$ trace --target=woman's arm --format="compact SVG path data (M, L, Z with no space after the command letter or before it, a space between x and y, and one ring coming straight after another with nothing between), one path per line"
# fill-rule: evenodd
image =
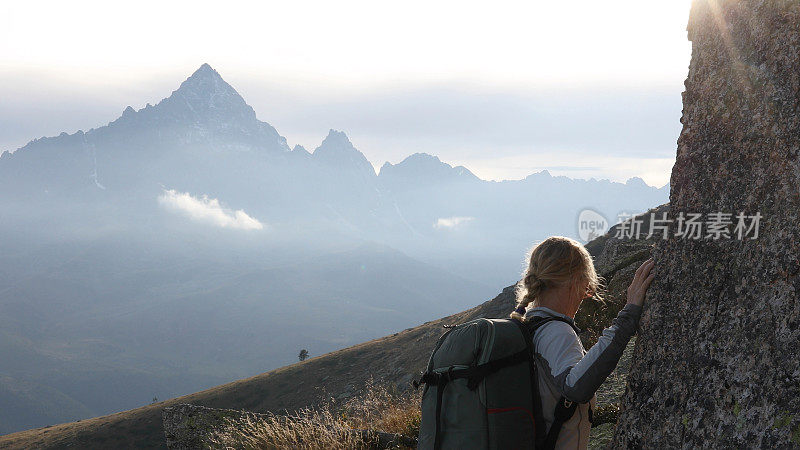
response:
M634 304L627 304L619 313L610 327L605 329L595 345L594 344L584 356L578 337L570 326L562 322L552 322L545 325L537 335L536 349L550 365L550 373L561 394L569 400L580 403L587 403L616 366L628 342L636 331L642 307Z

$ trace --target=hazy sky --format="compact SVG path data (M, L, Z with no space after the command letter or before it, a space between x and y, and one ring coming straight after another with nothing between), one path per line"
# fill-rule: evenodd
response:
M519 178L547 167L553 174L621 180L640 175L650 184L660 186L668 181L680 129L681 97L691 49L685 32L690 0L527 1L509 2L428 1L216 2L144 1L122 4L104 1L3 2L0 11L0 150L14 150L33 138L101 126L117 117L128 104L137 109L166 97L203 62L209 62L254 107L260 119L271 123L291 143L314 149L331 128L343 130L376 167L416 152L429 152L454 165L463 164L485 179Z

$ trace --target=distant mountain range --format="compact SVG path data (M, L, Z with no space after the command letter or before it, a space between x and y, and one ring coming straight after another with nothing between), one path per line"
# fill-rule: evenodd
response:
M54 213L65 233L85 229L87 213L75 205L88 207L93 222L126 229L147 227L156 234L176 218L166 216L157 199L167 190L194 200L204 196L229 208L229 215L238 210L259 222L273 236L340 233L351 237L382 242L414 256L491 284L508 283L508 255L549 234L577 235L578 210L589 207L603 214L612 225L620 212L635 213L668 200L669 186L651 187L635 176L625 183L551 176L545 169L524 179L497 182L481 180L463 166L453 167L431 155L416 153L397 164L384 164L379 174L343 132L333 130L311 154L299 145L290 150L286 140L272 126L257 119L255 111L209 64L204 64L166 99L137 111L128 106L118 119L100 128L35 140L14 152L0 155L0 206L13 213L10 227L37 227L25 218L39 218L42 209ZM488 272L470 263L447 263L454 258L462 262L479 257L494 260ZM212 216L217 212L189 211L189 218Z
M34 140L13 153L5 152L0 158L0 203L39 201L122 201L152 208L162 188L216 198L267 223L292 230L301 224L322 223L359 235L381 240L433 234L440 218L470 216L479 227L489 206L516 204L523 200L534 206L544 200L536 197L547 192L548 200L572 202L582 195L586 204L602 209L613 205L592 199L596 193L613 196L621 194L629 203L617 206L641 210L668 197L668 186L657 189L648 186L639 178L632 178L624 184L601 180L573 180L563 177L551 177L546 170L519 181L490 182L481 180L462 166L454 168L431 155L415 153L396 165L386 163L376 175L372 165L342 132L332 130L313 154L298 146L290 150L286 140L272 126L257 119L255 111L209 64L204 64L175 91L155 106L148 105L137 111L128 106L117 120L96 129Z
M416 152L398 164L384 164L379 173L343 132L333 130L313 152L289 144L272 126L257 119L254 109L206 63L166 99L137 111L128 106L119 118L100 128L34 140L18 150L0 155L0 307L0 402L16 411L0 419L0 433L113 412L144 404L154 397L171 397L287 364L306 346L314 356L471 307L518 278L525 250L537 240L553 234L576 236L578 211L591 207L612 223L619 212L640 212L668 200L668 186L656 189L635 177L624 183L554 177L544 170L517 181L483 181L464 167L453 167L434 156Z

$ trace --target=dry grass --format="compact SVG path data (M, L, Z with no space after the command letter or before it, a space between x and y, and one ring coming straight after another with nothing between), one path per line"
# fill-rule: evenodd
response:
M341 412L352 429L368 429L403 435L416 436L419 431L421 399L421 394L410 389L401 394L383 385L379 385L370 380L365 387L363 394L352 399L346 403Z
M411 390L401 394L369 381L362 393L339 406L332 400L317 408L308 408L290 416L270 415L264 418L229 419L225 426L215 432L208 440L213 448L258 449L287 448L308 450L325 449L371 449L371 444L363 439L363 435L353 430L370 430L415 437L418 433L420 417L420 396Z

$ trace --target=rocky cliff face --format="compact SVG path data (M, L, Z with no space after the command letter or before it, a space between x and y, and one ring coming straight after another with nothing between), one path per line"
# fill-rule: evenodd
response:
M800 305L797 294L800 289L800 241L797 230L800 208L800 2L785 0L695 0L687 29L694 48L684 95L683 126L671 179L670 207L672 220L667 240L655 244L656 277L649 291L613 448L786 448L800 446ZM702 213L702 239L676 237L679 214ZM709 238L707 223L715 212L732 213L729 237ZM757 239L753 229L740 240L736 230L738 214L761 215ZM748 219L745 227L754 227L755 219Z

